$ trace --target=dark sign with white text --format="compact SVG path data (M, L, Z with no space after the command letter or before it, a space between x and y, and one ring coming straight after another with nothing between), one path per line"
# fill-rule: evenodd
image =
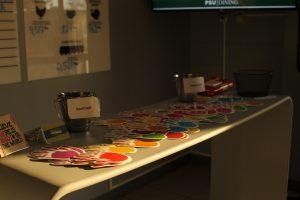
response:
M287 9L296 8L296 0L153 0L153 9L156 10L199 10L204 9L202 10L217 9Z

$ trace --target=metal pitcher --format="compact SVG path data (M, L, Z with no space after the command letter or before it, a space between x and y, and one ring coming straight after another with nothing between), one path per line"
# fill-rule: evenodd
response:
M68 114L68 107L67 100L70 99L80 98L87 97L96 97L95 93L91 92L73 91L75 92L63 92L58 94L56 99L54 100L54 104L58 114L58 117L65 122L65 124L69 132L84 132L88 131L92 123L93 118L72 119L71 120Z
M202 91L201 88L204 88L205 91L204 81L203 77L200 76L195 74L186 74L178 75L180 74L175 74L174 77L176 84L177 96L178 94L179 101L184 102L189 102L187 103L195 102L197 99L197 93ZM184 84L184 80L188 79L192 79L193 78L199 78L203 79L201 85L200 90L199 90L192 92L186 90Z

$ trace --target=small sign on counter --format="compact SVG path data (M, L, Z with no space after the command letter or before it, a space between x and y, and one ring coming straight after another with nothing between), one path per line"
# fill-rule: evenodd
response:
M68 114L70 119L78 119L91 118L100 117L100 106L99 99L96 97L85 97L81 98L67 99Z
M196 93L205 91L205 86L204 77L186 77L188 78L183 78L183 81L184 93Z
M8 155L20 150L27 148L28 146L24 136L24 134L16 122L13 116L9 114L2 116L0 116L0 158Z

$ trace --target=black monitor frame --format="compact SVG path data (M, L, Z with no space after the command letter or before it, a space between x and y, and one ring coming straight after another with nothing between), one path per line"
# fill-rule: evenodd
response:
M229 12L248 12L257 11L255 12L264 11L270 11L268 12L275 11L292 11L299 10L300 6L300 0L295 0L296 2L296 7L292 8L256 8L258 9L252 8L238 8L234 9L230 8L226 9L215 8L203 9L188 9L162 10L156 10L154 7L153 2L154 1L150 0L151 4L152 11L157 13L164 12L206 12L204 13L211 12L220 12L224 13Z
M298 34L297 49L297 68L299 73L300 71L300 0L297 0L297 9L298 13L297 11L298 17Z
M188 10L190 9L176 10L155 10L153 5L153 1L151 0L150 0L151 4L152 11L156 13L167 13L172 12L170 13L177 12L181 12L179 13L186 12L191 12L210 13L221 13L221 14L237 12L274 12L293 11L297 11L298 17L298 32L297 51L297 69L300 74L300 0L295 0L296 2L296 7L294 8L284 8L286 9L280 8L260 9L197 9L199 10L195 9Z

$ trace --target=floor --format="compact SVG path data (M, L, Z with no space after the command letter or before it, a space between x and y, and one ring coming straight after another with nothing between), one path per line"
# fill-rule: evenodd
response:
M289 196L287 200L300 200L300 182L296 181L291 181L290 179L289 184Z
M144 177L130 183L98 199L99 200L172 200L209 200L210 168L210 159L204 158L199 159L192 155L181 159L166 166L149 174Z
M210 180L210 159L206 157L201 157L191 154L167 165L149 174L127 184L107 194L96 199L97 200L209 200ZM300 183L296 183L290 182L289 189L289 196L286 200L300 200Z

